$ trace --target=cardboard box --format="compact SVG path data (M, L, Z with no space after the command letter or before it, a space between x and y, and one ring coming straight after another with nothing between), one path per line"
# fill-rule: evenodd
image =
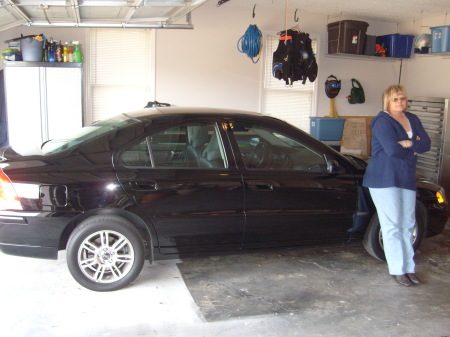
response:
M342 138L341 143L341 153L350 154L355 155L362 158L369 158L371 149L371 131L370 124L374 116L339 116L346 119L344 126Z

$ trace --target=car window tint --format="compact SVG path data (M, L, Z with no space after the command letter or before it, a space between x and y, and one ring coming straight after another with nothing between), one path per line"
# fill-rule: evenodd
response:
M121 157L121 161L123 165L127 166L148 167L152 166L148 149L147 140L141 142L122 152Z
M299 141L276 130L266 127L251 125L239 124L233 124L233 133L238 144L246 169L290 170L297 170L315 172L327 172L327 164L325 158L322 154L310 149Z
M64 139L54 139L44 142L41 147L41 151L45 154L51 154L59 152L100 137L112 131L117 130L132 124L138 123L140 122L131 118L125 114L122 114L106 120L96 122L91 125L78 129L72 131L68 133Z
M227 163L222 141L216 125L214 124L188 124L175 126L156 133L148 137L143 142L132 147L122 152L121 159L122 163L127 166L152 166L156 168L168 167L191 168L223 168L227 167ZM148 150L149 143L150 153Z
M154 167L186 167L187 130L185 126L176 126L171 128L161 131L149 137L151 150L154 161Z

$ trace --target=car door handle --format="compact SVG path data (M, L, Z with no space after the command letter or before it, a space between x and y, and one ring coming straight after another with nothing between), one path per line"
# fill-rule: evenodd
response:
M251 181L253 182L249 182L248 185L252 190L259 191L272 191L274 190L274 186L272 182L262 181Z
M131 187L135 190L142 191L156 191L158 188L156 181L148 181L143 180L139 181L130 181L130 183Z

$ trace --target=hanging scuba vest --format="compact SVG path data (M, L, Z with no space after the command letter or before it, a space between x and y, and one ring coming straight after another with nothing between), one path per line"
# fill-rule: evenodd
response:
M300 32L296 30L290 29L289 30L280 32L280 40L277 48L273 55L273 65L272 70L273 76L281 80L282 78L286 83L286 85L291 85L296 81L302 81L302 84L305 84L308 78L310 82L314 82L317 76L318 71L318 67L314 53L312 49L312 42L308 33Z

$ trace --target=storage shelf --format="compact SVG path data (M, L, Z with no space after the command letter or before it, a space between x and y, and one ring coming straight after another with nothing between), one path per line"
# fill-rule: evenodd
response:
M401 60L410 60L410 58L404 58L388 57L384 57L365 55L357 54L339 53L335 53L333 54L327 54L324 56L329 57L338 58L355 59L368 60L372 61L389 62L395 62Z
M434 57L439 56L446 59L450 59L450 52L430 53L432 52L423 54L418 53L414 53L414 57Z
M83 68L83 63L67 62L42 62L20 61L4 61L4 65L10 67L47 67L68 68Z

